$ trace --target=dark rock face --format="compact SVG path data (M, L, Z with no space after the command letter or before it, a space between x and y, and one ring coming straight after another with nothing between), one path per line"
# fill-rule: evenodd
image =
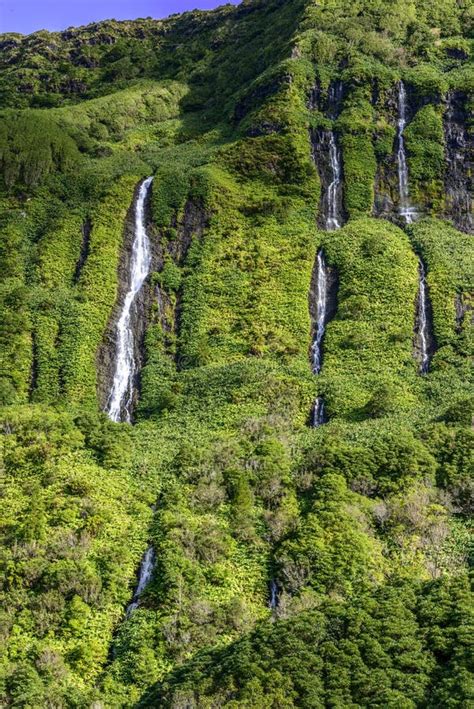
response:
M116 351L116 325L122 309L124 299L129 289L130 265L135 226L135 207L140 184L135 191L133 202L128 212L124 228L124 241L118 268L118 297L104 335L103 341L96 358L98 399L102 410L106 407L114 378ZM152 306L155 301L158 305L158 316L164 332L173 335L178 333L180 316L180 294L173 298L158 284L152 286L152 279L148 278L133 304L131 314L131 326L135 335L135 359L137 363L137 372L134 384L134 395L133 410L136 406L140 389L140 372L145 362L144 340L147 329L152 320ZM148 203L146 207L147 213L147 229L150 239L152 254L151 272L162 271L166 255L170 255L175 264L179 266L183 265L193 238L201 238L208 222L208 218L201 204L188 199L181 219L174 218L171 225L177 232L176 238L168 242L165 250L161 233L153 229ZM171 319L166 316L172 313Z
M331 120L335 120L340 114L345 94L345 88L341 80L337 80L330 84L327 92L324 92L319 81L315 84L310 93L308 107L312 110L318 110Z
M343 190L344 178L342 172L342 162L337 134L330 131L320 129L311 132L311 139L313 159L317 167L321 182L321 191L319 208L318 213L318 225L322 228L327 228L328 220L330 209L330 195L329 197L330 186L334 180L334 172L331 157L331 141L339 155L339 163L341 171L341 179L340 183L334 192L335 200L335 211L339 225L343 225L345 218L343 204Z
M374 190L375 194L374 199L374 216L395 219L398 211L399 194L398 175L398 170L396 148L394 143L394 148L391 153L382 160L378 161ZM398 89L394 85L391 90L386 94L383 102L379 105L379 109L388 120L391 125L396 126L398 115ZM375 142L379 136L375 133ZM374 96L374 106L377 99Z
M444 116L444 124L447 166L445 180L446 208L446 216L451 219L457 228L468 233L474 233L474 220L472 210L473 175L474 159L474 137L467 131L468 119L466 107L466 96L459 92L449 92L447 99L447 104Z
M161 247L159 257L161 270L165 260L165 256L169 255L177 266L182 267L185 263L188 251L193 240L202 238L209 221L209 216L205 211L203 205L199 202L188 199L185 205L182 217L178 220L177 215L173 218L171 226L176 229L177 235L175 239L167 244L166 253ZM165 346L170 356L174 358L176 366L180 368L185 365L178 350L174 349L171 345L171 340L179 341L179 337L182 309L182 292L180 288L177 293L170 293L162 286L157 284L154 293L159 306L158 312L163 332L171 336L170 342L165 342Z
M459 334L462 330L464 325L474 326L474 300L464 293L462 293L457 295L455 300L456 316L456 329Z
M344 179L342 165L342 159L338 136L335 131L318 128L310 132L313 159L318 170L321 182L321 191L318 215L318 225L324 229L329 228L327 223L337 221L337 226L341 226L345 220L343 201L343 191ZM336 120L341 111L344 94L344 87L341 81L335 81L329 87L328 92L323 92L320 85L316 84L311 91L308 103L310 110L319 110L330 120ZM337 159L339 173L339 183L335 183L335 159Z
M172 226L177 229L177 236L176 240L169 244L168 251L177 265L183 265L185 259L193 238L201 238L208 222L208 218L202 205L189 199L185 205L183 217L179 222L174 218Z
M124 228L124 241L118 268L118 297L104 335L103 341L96 356L97 378L97 389L100 408L105 409L111 389L115 370L116 348L116 325L122 309L125 298L130 286L130 266L133 242L135 231L135 208L140 184L136 188L133 201L126 218ZM135 335L134 343L135 349L134 353L137 364L137 380L143 363L143 348L144 338L149 319L152 301L152 290L149 278L134 301L131 312L131 326ZM156 270L158 259L156 245L150 239L152 250L152 270ZM135 400L132 407L134 409L138 395L138 380L133 387ZM147 208L147 222L149 225L149 203Z

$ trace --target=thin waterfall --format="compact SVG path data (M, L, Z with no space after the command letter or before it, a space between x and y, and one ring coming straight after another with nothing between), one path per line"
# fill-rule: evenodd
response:
M274 579L273 578L270 582L270 594L269 607L271 610L275 610L277 608L278 604L278 587Z
M405 220L407 224L411 224L416 216L416 210L411 206L409 196L408 168L406 154L404 134L407 123L407 103L405 86L402 80L399 84L398 103L398 125L397 138L398 148L397 153L398 171L399 193L399 213Z
M341 224L339 220L339 211L338 207L339 203L339 192L342 181L342 174L340 156L333 131L329 131L329 155L332 174L332 180L328 187L327 196L327 206L326 229L330 231L336 230L340 228Z
M136 298L142 287L150 271L151 265L151 250L145 224L145 210L146 202L153 178L149 177L141 184L135 208L135 226L130 267L130 285L124 301L121 313L116 326L116 353L115 370L112 387L106 409L110 419L116 422L131 422L132 407L134 391L134 383L137 367L135 355L135 340L131 320L132 311Z
M319 250L317 256L317 297L316 320L316 334L312 348L312 368L313 374L318 375L322 367L322 349L328 313L328 277L326 264L323 251ZM318 397L313 408L313 427L318 427L326 423L324 403L322 397Z
M419 345L420 367L420 374L425 374L428 372L430 360L429 347L430 337L428 319L428 299L425 266L420 259L419 266L419 285L417 323L417 332Z
M131 422L132 407L137 366L135 355L135 336L132 325L132 313L135 302L150 271L152 259L150 242L146 230L146 205L153 178L149 176L140 186L135 208L134 233L130 263L129 289L126 295L116 327L116 352L115 371L111 390L106 410L111 420L118 422ZM155 562L155 555L153 547L149 546L144 555L140 567L138 583L131 602L126 611L127 617L137 608L141 594L151 579Z
M316 312L317 324L316 334L312 349L313 374L319 374L322 366L322 347L325 331L327 308L327 273L324 255L321 249L317 255L317 308Z
M334 130L318 130L312 134L313 156L321 178L322 190L320 216L320 226L326 231L334 231L342 227L343 219L343 174L341 153ZM330 292L333 285L329 283L328 272L323 251L319 250L317 255L316 272L317 282L314 289L317 293L317 300L315 313L311 302L311 311L316 324L314 341L311 350L312 371L316 376L320 373L322 366L322 349L327 321L331 315ZM343 98L343 86L341 81L331 82L324 110L329 120L334 121L339 115ZM327 422L324 400L320 395L314 403L311 424L316 428ZM321 98L317 92L310 98L310 108L317 108Z
M132 601L128 606L126 610L126 617L130 616L133 612L138 607L140 598L144 590L150 581L153 573L155 562L155 555L153 547L149 546L144 555L140 567L138 583L133 596Z
M327 419L326 418L324 401L322 397L318 397L315 403L313 414L313 427L316 428L321 426L326 423Z
M317 130L313 136L313 158L319 173L322 186L321 190L320 213L319 223L324 230L329 231L337 230L342 226L343 216L343 198L342 189L343 185L341 152L336 139L335 133L331 130Z

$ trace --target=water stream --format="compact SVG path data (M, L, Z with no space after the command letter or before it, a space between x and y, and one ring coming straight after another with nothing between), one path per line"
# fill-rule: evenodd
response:
M131 320L132 310L138 295L150 271L151 265L151 250L145 224L145 210L146 202L153 178L149 177L141 184L135 207L135 226L130 267L130 283L116 327L116 353L115 370L112 387L106 409L110 419L116 422L131 422L135 375L137 367L135 355L136 345Z
M151 246L146 230L146 204L153 178L149 176L140 186L135 206L135 216L133 242L130 263L129 286L116 327L116 355L114 376L106 411L111 420L117 422L131 422L133 398L137 366L135 355L136 345L132 322L132 313L136 300L151 269ZM126 615L128 616L138 607L140 596L151 579L155 562L155 553L150 545L144 554L140 567L138 583L131 602L127 608Z
M342 158L334 130L320 130L313 136L313 156L318 168L322 185L321 211L321 225L325 231L334 231L342 227L343 219L343 181ZM317 256L316 271L317 283L316 287L317 299L315 318L316 322L314 342L311 349L312 371L316 376L320 373L322 366L322 349L326 326L329 315L329 291L328 272L323 251L319 250ZM333 82L329 89L325 111L328 118L333 121L337 119L340 111L343 95L342 82ZM324 400L320 395L314 404L311 422L314 428L323 425L326 421ZM316 104L312 107L317 108Z
M155 554L153 548L149 546L144 555L140 567L138 583L131 602L128 606L126 612L127 618L138 607L140 598L142 593L150 581L153 573L155 562Z
M277 608L278 604L278 587L274 579L271 579L270 584L270 594L269 607L271 610L275 610Z
M339 229L341 226L339 214L339 193L342 182L342 177L341 162L338 148L333 131L329 131L329 155L332 174L332 180L328 187L327 196L327 206L326 229L330 231Z
M420 259L419 266L419 287L418 302L417 325L417 331L419 346L420 370L420 374L425 374L428 372L430 360L429 345L430 339L428 317L428 299L425 266Z
M318 375L322 367L322 353L323 343L328 315L328 277L326 264L323 251L319 250L317 256L317 297L316 320L316 332L314 341L312 347L312 368L313 374ZM324 402L322 397L318 397L315 403L313 411L313 427L319 427L325 423L325 417Z
M326 265L323 250L319 250L317 256L317 297L316 324L317 326L315 339L312 348L312 361L314 374L319 374L322 366L322 345L325 332L327 304L327 276Z
M416 211L410 202L409 193L408 168L406 154L404 134L407 123L407 101L404 83L400 80L398 99L398 124L397 139L398 147L397 154L398 172L399 194L399 213L404 218L406 223L409 224L413 222L417 215Z

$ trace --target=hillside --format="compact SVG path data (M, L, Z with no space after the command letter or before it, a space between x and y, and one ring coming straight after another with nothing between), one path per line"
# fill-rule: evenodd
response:
M163 20L109 21L62 32L0 35L0 344L0 407L2 450L0 705L7 707L101 708L116 707L395 707L468 707L474 703L472 562L473 436L472 336L474 292L473 187L474 11L471 0L245 0L210 12L195 11Z

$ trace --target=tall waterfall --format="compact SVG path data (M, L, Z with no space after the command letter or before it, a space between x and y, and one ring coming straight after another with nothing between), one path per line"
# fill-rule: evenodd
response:
M135 208L135 226L130 267L130 285L124 301L121 313L116 326L116 355L115 370L112 387L106 409L109 416L112 420L117 422L121 421L130 422L134 388L134 381L136 373L135 346L134 334L131 325L131 314L136 298L142 287L150 271L151 263L151 253L150 244L145 225L145 207L148 194L153 178L149 177L141 184Z
M320 226L326 231L334 231L342 227L343 219L343 174L341 153L334 131L321 129L312 133L313 158L319 171L322 187L320 210ZM319 250L317 255L316 270L317 283L313 288L317 293L316 310L311 303L312 316L315 321L315 335L311 350L312 370L316 376L320 373L322 366L322 348L326 325L330 315L332 289L323 251ZM335 121L340 113L343 97L343 85L340 80L330 84L326 102L322 99L319 89L313 93L310 102L310 108L322 110L330 121ZM312 425L317 428L327 421L324 400L320 395L315 402L312 414Z
M150 581L152 576L155 562L155 555L153 547L149 546L144 555L140 567L139 576L139 580L133 596L132 601L127 608L126 615L130 616L133 611L138 607L140 596Z
M417 325L417 333L419 342L420 358L420 373L425 375L428 371L430 359L429 354L429 342L428 309L428 301L426 277L426 271L423 263L420 259L419 266L419 287L418 302Z
M317 255L317 288L318 296L316 316L317 318L317 326L315 339L312 348L313 370L313 374L319 374L322 366L322 345L325 332L327 305L327 273L325 259L321 249Z
M135 338L132 325L132 312L137 297L150 271L151 265L151 248L145 225L146 203L153 178L149 176L140 186L135 208L134 234L130 264L129 286L116 327L116 352L115 371L111 390L106 410L111 420L118 422L131 422L131 413L134 390L134 381L137 367L135 357ZM137 608L140 596L150 580L153 572L155 557L154 549L150 545L144 555L140 566L139 579L132 601L126 611L127 617Z
M315 375L320 373L322 366L322 347L327 319L328 305L328 285L327 268L324 256L323 251L319 250L317 256L317 294L316 325L316 333L312 349L312 370ZM325 423L325 417L324 402L322 397L318 397L315 403L313 411L313 426L318 427Z
M342 174L340 156L333 131L329 131L329 155L332 174L332 180L328 187L327 196L327 205L326 230L336 230L340 228L341 224L339 220L339 202L338 197L342 179Z
M397 153L398 171L399 193L400 204L399 209L400 214L405 220L407 224L412 223L416 215L416 210L411 206L409 198L408 170L405 145L404 134L407 123L407 108L406 91L403 81L400 81L398 99L398 130L397 135L398 149Z

